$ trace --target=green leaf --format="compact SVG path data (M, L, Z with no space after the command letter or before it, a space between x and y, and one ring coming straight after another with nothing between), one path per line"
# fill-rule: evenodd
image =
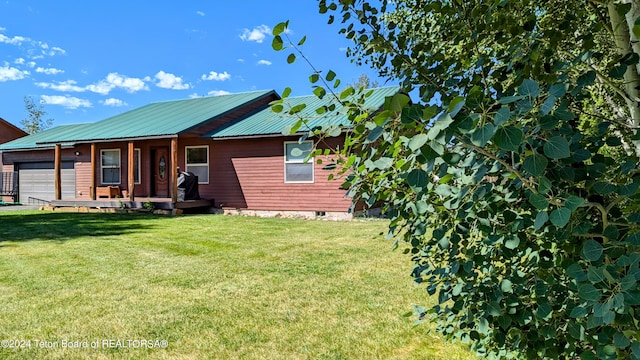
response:
M540 211L536 216L534 223L534 229L537 230L541 229L547 221L548 221L549 217L546 211Z
M615 225L608 225L603 231L603 236L612 241L615 241L619 239L620 233L618 229Z
M282 39L279 35L275 35L272 41L272 49L276 51L279 51L284 49L284 43Z
M562 228L567 225L570 219L571 215L571 210L568 209L563 207L564 208L558 208L552 211L550 215L550 219L553 225L554 225L559 228Z
M421 133L416 135L411 138L408 144L409 149L413 151L415 151L421 148L428 140L427 134L423 133Z
M512 250L517 248L520 243L520 239L516 236L514 235L506 240L504 244L507 249L511 249Z
M603 248L601 244L596 241L592 239L588 239L584 244L581 252L582 258L588 261L595 261L599 260L603 253Z
M597 183L593 184L593 189L598 193L602 195L606 195L611 193L615 191L615 186L609 183L605 182L595 182Z
M592 285L588 283L581 283L579 284L578 285L578 296L582 299L588 301L594 302L599 300L601 295L600 291Z
M420 169L413 169L407 176L407 182L410 187L416 192L421 190L428 182L428 174L424 170Z
M281 22L279 23L273 28L272 33L273 36L277 36L283 33L287 27L288 25L288 21L286 22Z
M560 159L570 157L570 149L568 141L564 137L560 136L554 136L547 140L543 148L544 154L548 157L552 159Z
M393 112L401 112L404 107L409 103L410 99L408 96L400 93L396 93L391 99L390 105L388 110L392 111Z
M296 55L292 53L288 55L287 59L287 63L290 64L294 63L296 59Z
M549 91L550 95L554 96L556 98L560 98L564 96L566 94L567 88L566 84L558 83L560 84L554 84L550 86Z
M635 182L631 183L620 187L619 192L620 195L625 196L632 196L636 194L640 188L640 184Z
M538 190L540 194L547 194L550 190L552 186L551 181L545 177L542 177L538 180L539 182Z
M494 117L494 124L497 126L503 125L509 121L511 117L511 113L509 108L507 107L502 107L496 113Z
M508 279L504 279L501 283L501 288L502 292L507 293L512 293L513 291L513 286L512 282Z
M370 143L375 141L381 136L384 131L384 130L381 126L377 126L372 130L369 133L366 138L365 143Z
M284 98L285 98L289 97L292 91L293 90L289 87L285 87L285 88L282 93L281 97Z
M494 143L500 148L506 150L514 151L518 151L519 147L523 140L524 134L520 129L513 126L499 127L493 138Z
M537 82L531 79L525 79L522 83L518 88L518 93L523 96L532 98L536 98L540 93L540 90Z
M460 96L458 96L453 99L449 105L448 109L449 115L450 117L454 118L458 112L462 109L465 104L465 98Z
M594 83L596 78L596 74L595 71L588 71L588 72L578 77L577 82L578 87L582 88L583 87L588 86Z
M307 105L304 103L300 104L299 104L292 107L289 111L290 114L295 114L300 112L305 109Z
M378 159L373 163L375 167L381 170L385 170L389 168L393 165L394 159L389 157L382 157Z
M478 332L481 334L488 334L489 332L489 324L486 318L480 318L478 324Z
M424 214L428 211L429 207L428 203L425 201L423 200L419 200L421 201L416 202L416 208L419 214Z
M495 132L495 127L492 123L488 123L481 127L477 129L473 132L471 136L471 143L477 146L482 147L492 138Z
M531 203L535 208L540 209L544 209L548 207L549 203L545 196L544 196L540 194L532 193L529 197L529 203Z
M627 65L623 63L618 65L611 68L609 72L609 76L615 79L622 79L627 70L628 65Z
M297 45L300 46L301 46L305 43L306 39L306 35L302 37L300 41L299 41Z
M548 159L543 155L539 154L535 154L526 157L523 162L523 169L533 176L537 177L543 174L548 164Z
M578 306L574 307L570 314L570 317L573 318L578 318L586 316L589 312L587 309L581 306Z
M323 87L319 86L317 86L313 91L314 94L320 99L321 99L326 95L326 91ZM323 110L322 113L326 112L326 108L324 112ZM324 107L323 108L324 110Z
M448 113L442 113L436 120L432 126L427 133L429 140L434 140L439 136L441 131L446 129L449 125L453 123L453 119L449 115Z
M356 92L355 91L352 87L349 86L341 92L339 96L340 100L343 100L352 95Z
M565 202L564 206L570 210L572 212L576 210L579 207L584 204L585 200L583 198L571 195L565 201Z
M318 73L313 73L313 74L309 76L309 81L312 83L316 83L319 79L320 78Z
M540 113L544 115L548 115L553 109L555 105L556 99L554 96L549 96L540 107Z
M504 104L502 105L512 103L520 100L524 98L524 96L507 96L499 99L499 103Z
M325 77L328 82L333 81L336 75L337 74L333 71L331 70L330 69Z
M636 38L640 38L640 16L639 16L635 19L634 23L634 27L633 25L632 31Z
M618 332L613 335L614 345L618 348L623 349L627 347L631 344L630 340L621 332Z

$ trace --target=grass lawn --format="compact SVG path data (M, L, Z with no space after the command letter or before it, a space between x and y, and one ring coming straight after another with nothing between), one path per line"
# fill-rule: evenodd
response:
M0 212L0 340L29 340L19 345L32 348L0 348L1 359L330 359L473 359L463 347L445 343L435 335L426 334L427 327L412 327L413 318L402 317L416 303L424 304L430 302L424 290L413 285L409 276L411 264L406 256L391 250L391 243L378 234L386 229L383 221L334 222L207 215L188 215L175 217L117 214L80 214L37 212ZM137 340L151 340L149 347Z

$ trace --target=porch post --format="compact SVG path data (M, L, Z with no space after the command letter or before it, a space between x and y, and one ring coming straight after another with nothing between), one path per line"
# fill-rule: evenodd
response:
M134 193L135 179L134 172L135 174L134 159L134 142L129 140L128 147L128 183L129 201L134 202Z
M177 190L178 168L178 138L176 137L171 139L171 164L170 181L172 202L177 204L177 196L178 188Z
M91 177L90 194L91 200L96 200L96 147L95 143L91 143Z
M55 200L61 200L61 144L55 144L54 153L54 182L55 196Z

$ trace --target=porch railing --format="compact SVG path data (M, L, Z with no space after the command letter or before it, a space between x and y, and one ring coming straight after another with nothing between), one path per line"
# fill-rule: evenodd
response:
M7 196L12 197L15 203L17 198L18 192L18 172L0 172L0 196Z

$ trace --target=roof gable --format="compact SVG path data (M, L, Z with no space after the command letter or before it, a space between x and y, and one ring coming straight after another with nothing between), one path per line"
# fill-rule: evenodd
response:
M212 132L209 136L215 139L262 136L282 134L283 130L297 122L298 117L293 117L278 113L273 112L269 105L259 111L230 125ZM341 111L339 104L328 95L321 99L314 95L305 96L285 98L284 101L287 107L291 107L305 103L307 108L296 114L308 120L307 124L309 128L331 125L349 126L350 122L346 114ZM386 97L391 96L399 92L400 88L396 86L392 87L385 87L366 89L372 91L371 95L365 101L365 107L376 110L382 107ZM320 107L333 103L337 104L336 110L329 113L318 115L315 110Z

